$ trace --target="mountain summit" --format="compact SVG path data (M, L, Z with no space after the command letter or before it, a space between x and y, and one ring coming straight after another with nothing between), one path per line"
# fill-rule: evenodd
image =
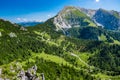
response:
M108 11L103 9L98 9L93 17L94 20L99 23L103 25L105 29L114 30L118 30L120 27L120 16L118 12L117 11L113 11L112 9L112 11Z
M96 25L89 16L86 16L88 15L84 13L83 9L81 10L78 8L70 6L66 6L68 7L64 7L64 9L58 13L58 14L54 19L54 24L56 25L57 29L68 29L73 27L77 27L90 26L96 27Z
M61 10L55 18L54 16L54 22L52 22L56 25L57 29L57 30L62 29L67 29L75 27L82 27L86 26L84 27L88 26L95 27L100 26L104 28L104 29L113 30L119 30L120 26L120 13L116 11L112 10L110 11L102 9L101 8L97 10L88 9L76 7L70 6L66 6L62 11Z

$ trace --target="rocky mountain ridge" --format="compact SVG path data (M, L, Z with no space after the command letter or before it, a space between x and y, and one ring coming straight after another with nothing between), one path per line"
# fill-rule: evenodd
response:
M101 8L97 10L88 9L76 7L71 6L67 6L65 7L64 8L64 9L58 13L58 15L54 17L54 22L53 22L57 28L57 30L64 29L68 29L73 27L77 27L90 26L94 27L99 26L100 26L106 29L111 30L119 30L120 24L120 13L116 11L112 10L106 10Z
M40 79L38 78L49 80L120 80L120 57L120 32L111 30L104 29L96 25L96 23L92 18L88 16L77 8L77 9L73 7L69 7L64 9L59 16L63 19L59 19L58 15L57 17L56 15L56 22L60 25L56 27L53 23L54 22L54 18L49 19L45 23L37 25L33 27L27 27L25 28L20 26L16 24L13 24L7 21L1 20L0 21L0 54L0 78L5 79L14 80L13 77L17 78L16 80L23 78L23 80L25 79L25 77L30 79L34 77ZM65 30L71 35L76 36L75 38L71 36L67 36L62 33L61 28L64 32ZM63 25L68 25L68 23L71 27L69 28L65 27L61 27L61 23ZM19 71L18 69L21 64L22 67ZM114 15L115 20L118 15ZM17 63L15 62L19 62L20 65L16 65ZM43 74L38 74L40 73L44 73L44 77ZM94 11L90 14L92 15ZM68 10L66 13L66 9ZM35 73L36 71L37 69L37 73ZM36 63L36 66L32 66L35 65ZM66 22L63 21L65 20Z
M102 9L98 9L93 17L94 20L99 23L102 24L105 29L114 30L119 30L120 26L120 17L118 12L114 11L113 10L109 11Z

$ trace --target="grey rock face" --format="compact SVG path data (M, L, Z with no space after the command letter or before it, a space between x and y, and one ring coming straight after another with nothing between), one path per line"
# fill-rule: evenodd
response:
M21 27L20 30L27 31L27 29L23 27Z
M0 31L0 36L1 38L2 34Z
M86 14L91 18L94 16L97 10L90 9L80 8L78 6L78 9Z
M41 73L42 79L43 80L45 80L44 73Z
M68 29L75 27L87 26L91 23L95 25L100 26L103 28L111 30L119 30L120 28L120 12L118 12L113 10L107 11L109 10L99 9L98 10L88 9L78 7L69 6L65 7L62 11L61 10L55 18L54 16L54 20L53 22L55 25L57 29L57 30L61 30L65 33ZM82 17L83 16L85 17ZM88 22L85 22L86 21ZM83 25L84 24L86 25Z
M58 30L62 30L66 31L66 30L74 27L78 27L87 26L91 23L94 25L95 25L90 17L91 15L92 17L95 13L95 10L90 10L82 8L72 7L73 6L69 6L65 7L62 11L61 10L55 18L54 16L54 22L53 22L57 29Z
M39 76L38 77L36 72L37 70L37 66L36 65L34 66L33 67L28 69L27 71L21 70L19 74L18 72L18 79L21 80L40 80L40 76L41 78L42 76L42 80L45 80L44 73L40 73L42 74Z
M12 32L10 33L9 34L9 35L11 38L16 37L18 36L14 33Z
M2 73L2 68L0 68L0 76Z

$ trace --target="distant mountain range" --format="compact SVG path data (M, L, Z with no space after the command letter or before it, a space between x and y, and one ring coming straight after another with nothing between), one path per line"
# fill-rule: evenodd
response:
M93 35L95 40L101 40L100 37L102 35L103 35L108 38L107 35L109 35L108 33L106 34L107 31L104 31L107 30L118 31L120 30L120 13L116 11L112 10L108 11L108 10L101 9L101 8L97 10L88 9L76 7L71 6L67 6L54 17L52 22L56 27L56 29L57 31L62 30L65 35L70 36L76 37L78 38L89 39L93 39ZM109 37L108 41L110 39ZM104 29L105 29L105 30L101 30Z
M45 22L36 22L32 21L34 22L21 22L16 24L18 24L25 27L32 26L33 26L44 23Z
M59 13L54 19L54 24L58 27L56 28L64 29L68 29L74 27L80 27L87 26L91 26L95 27L96 26L100 26L104 28L104 29L115 30L119 30L120 28L120 12L119 12L112 10L110 11L102 9L95 10L82 8L76 7L68 6L66 7L61 11Z

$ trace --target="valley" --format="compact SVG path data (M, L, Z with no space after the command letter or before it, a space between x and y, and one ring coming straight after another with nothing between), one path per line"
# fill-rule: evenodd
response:
M31 27L32 26L25 27L22 25L15 24L8 21L6 21L2 19L0 19L0 79L3 80L26 80L24 79L26 78L22 79L17 76L22 72L24 73L24 77L25 77L27 72L31 69L32 69L30 72L32 75L35 74L36 78L31 80L119 80L120 80L120 34L119 30L120 24L119 26L120 17L117 12L113 11L109 11L101 9L95 10L80 8L71 6L67 6L54 17L49 19L45 22ZM33 71L32 67L37 67L37 70ZM113 21L112 20L114 21L110 23L109 21ZM103 17L101 19L101 16L105 16ZM99 23L100 25L96 24ZM111 26L114 25L116 26ZM43 78L44 75L44 79Z

